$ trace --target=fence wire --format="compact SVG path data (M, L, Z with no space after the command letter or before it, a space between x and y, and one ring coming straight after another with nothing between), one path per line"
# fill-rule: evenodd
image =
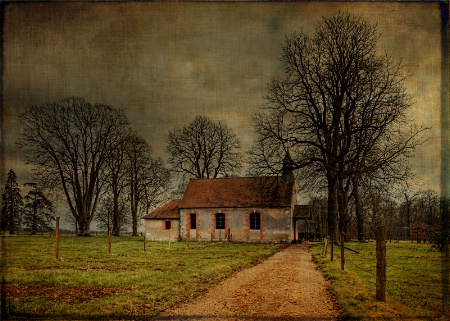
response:
M386 291L388 295L396 299L400 302L408 306L411 306L411 298L423 302L424 294L417 290L421 285L430 283L435 284L440 284L442 280L433 276L428 275L422 272L414 270L414 268L407 267L392 263L385 266L388 274L390 269L392 269L406 273L415 277L411 279L407 282L403 283L397 279L391 279L387 274L386 285ZM351 253L345 248L346 253L351 255L345 255L345 266L349 266L351 269L355 269L368 277L363 277L365 282L376 287L376 260L375 256L368 258L364 257L361 253ZM443 299L443 295L440 291L427 293L426 297L428 301L426 302L434 301L438 302ZM362 259L364 263L362 264L356 262L351 256L357 256L358 260ZM434 273L436 272L436 266L430 266L430 270L435 270ZM401 246L397 246L391 245L392 248L402 248ZM338 259L341 259L341 255L335 254ZM407 256L404 260L408 260ZM439 268L438 272L442 272ZM365 264L367 261L368 265Z

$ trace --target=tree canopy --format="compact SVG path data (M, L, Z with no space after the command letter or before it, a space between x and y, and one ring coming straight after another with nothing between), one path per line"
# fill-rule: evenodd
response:
M236 135L231 129L221 122L216 123L206 116L198 116L189 124L181 128L175 129L168 134L168 139L167 150L169 154L169 162L175 171L192 176L196 178L215 178L219 176L231 175L239 169L241 165L240 152L240 142Z
M323 19L311 36L302 31L288 37L283 45L281 58L285 71L284 78L274 78L268 88L264 104L254 118L258 139L251 158L251 165L254 172L279 171L283 156L289 151L295 168L308 172L308 176L325 182L328 192L328 234L335 234L339 206L337 193L347 193L343 188L345 180L356 175L364 175L378 180L401 179L409 172L407 158L411 156L416 146L421 143L423 128L412 123L408 115L411 100L403 85L404 78L400 64L394 64L391 58L377 50L378 36L374 25L361 18L345 13L340 13Z
M34 166L36 174L46 186L61 186L67 199L68 205L72 214L75 218L80 235L88 233L99 199L101 190L105 182L105 164L124 137L123 133L127 130L128 122L122 111L103 104L92 104L81 98L71 97L57 102L34 106L30 106L19 116L24 129L19 143L24 148L27 161Z

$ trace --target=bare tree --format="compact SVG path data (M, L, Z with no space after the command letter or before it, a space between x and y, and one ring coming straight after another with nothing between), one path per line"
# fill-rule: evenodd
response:
M129 139L126 153L129 170L128 184L129 192L129 197L131 210L132 230L133 236L137 236L138 224L143 215L147 214L150 208L157 205L166 200L164 197L166 190L170 183L170 173L163 165L162 161L158 158L151 157L150 152L150 147L146 141L135 134Z
M312 208L312 219L313 225L315 228L315 232L323 235L327 233L326 227L327 213L326 211L327 207L327 202L326 198L319 196L313 196L310 201L310 204Z
M36 106L30 106L19 116L24 129L19 144L25 149L27 161L35 166L35 173L45 185L61 186L67 199L68 206L75 219L80 234L87 234L99 200L100 193L105 182L105 177L104 173L106 161L111 157L113 152L120 143L122 139L123 128L128 126L128 122L122 111L106 105L89 103L82 98L68 98L57 102Z
M107 229L111 224L112 234L116 236L120 235L121 227L124 225L123 210L121 202L122 195L125 193L129 183L129 167L127 161L127 145L132 138L132 135L124 128L126 130L123 134L123 138L112 152L111 157L109 157L106 163L107 164L105 176L107 183L105 187L105 194L104 198L112 204L106 204L106 200L103 200L102 205L101 218L99 218L101 222L105 222L105 215L107 214Z
M419 191L418 195L417 204L418 220L429 226L440 225L440 213L439 215L440 200L437 192L433 190L427 189L429 190L423 190Z
M220 123L214 123L210 118L203 116L198 116L188 125L182 128L169 132L167 149L169 153L169 162L175 171L198 178L215 178L219 176L224 176L232 174L240 168L241 163L239 151L240 147L240 143L234 132L224 124Z
M417 145L421 143L421 134L424 128L412 125L408 118L409 98L404 89L400 65L394 65L388 55L378 55L376 48L379 38L376 33L376 27L364 20L346 13L340 13L328 18L323 18L312 37L302 32L288 37L283 47L281 59L285 68L285 77L274 79L269 86L265 104L254 117L255 127L259 136L252 158L252 167L279 170L282 157L289 150L296 168L316 172L326 181L328 205L328 234L335 234L339 206L338 195L349 197L343 186L349 177L357 174L369 176L373 179L402 179L408 172L405 159L411 155Z
M116 200L113 200L114 196L110 193L105 193L102 197L99 206L95 219L97 223L97 227L101 230L108 232L110 227L112 228L112 233L116 236L120 235L120 233L124 231L127 225L131 223L129 210L128 201L125 194L121 194Z

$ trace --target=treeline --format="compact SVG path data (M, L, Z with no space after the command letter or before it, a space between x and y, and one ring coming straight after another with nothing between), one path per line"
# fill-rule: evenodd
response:
M343 231L347 240L357 240L362 241L374 239L375 228L381 224L386 227L386 236L390 241L405 240L417 242L423 242L438 243L442 233L443 211L445 203L435 190L419 190L405 189L395 192L395 190L386 191L371 189L361 193L359 200L362 214L361 218L357 217L355 200L351 199L349 203L347 222ZM327 201L326 197L315 196L311 199L312 211L312 227L311 232L316 232L321 235L327 235Z
M111 229L114 235L118 235L127 227L132 226L133 235L137 235L138 223L143 213L162 201L170 180L169 170L164 167L161 160L152 156L150 147L146 141L133 131L122 110L99 104L92 104L81 98L69 98L58 102L35 106L29 106L19 117L24 128L19 143L26 155L27 162L33 166L33 189L22 199L17 179L13 170L9 172L5 186L2 205L2 230L8 230L12 233L23 225L33 233L51 230L59 199L65 198L64 207L70 209L66 219L72 224L77 234L88 234L93 220L97 222L99 228L105 230Z
M8 230L12 233L23 226L34 232L51 230L59 200L64 199L63 206L69 210L65 220L70 222L78 235L88 235L94 220L99 229L109 231L114 235L119 235L131 226L133 235L138 235L138 224L143 216L170 198L178 197L182 194L186 179L191 177L206 178L231 175L239 169L241 164L240 143L233 131L221 122L216 123L206 116L199 116L186 126L169 131L167 136L168 168L161 158L153 156L151 148L147 141L133 130L123 110L103 104L92 104L83 98L72 97L52 103L29 106L19 117L23 130L18 144L24 153L27 162L33 166L33 187L23 199L14 170L9 171L3 194L1 218L3 231ZM176 178L177 173L183 175Z

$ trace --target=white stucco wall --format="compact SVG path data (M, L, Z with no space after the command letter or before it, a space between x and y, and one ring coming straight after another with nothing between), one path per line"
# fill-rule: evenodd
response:
M179 241L179 220L171 219L171 230L165 229L165 220L155 219L145 219L145 229L146 237L148 241L169 241L169 237L171 241Z
M182 209L180 212L180 235L182 240L227 240L228 236L228 228L230 233L230 237L232 241L256 242L288 242L292 241L293 233L293 227L291 215L291 208L286 207L284 208L222 208L194 209ZM249 230L249 216L253 211L261 214L261 230ZM225 214L226 220L226 228L223 230L216 230L214 217L216 213L221 213ZM197 216L197 229L190 229L190 214L194 212Z

